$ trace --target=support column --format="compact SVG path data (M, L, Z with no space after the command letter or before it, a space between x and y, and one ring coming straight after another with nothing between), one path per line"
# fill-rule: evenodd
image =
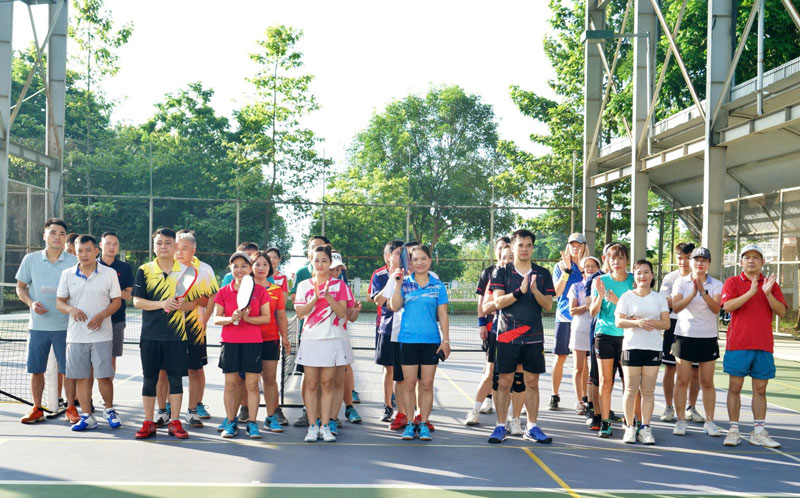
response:
M10 119L11 91L12 34L13 22L13 2L2 2L0 6L0 283L5 282L6 252L6 245L8 214L8 173L10 136L8 125ZM0 311L3 307L2 293L0 288Z
M601 118L600 111L603 94L603 65L596 46L587 42L584 46L585 57L584 102L583 187L582 192L582 230L585 235L588 248L594 254L596 235L597 205L597 189L592 187L590 178L598 173L596 154L591 155L596 159L588 161L594 131L598 122ZM585 30L598 30L605 29L605 7L597 7L597 0L587 0ZM594 146L599 148L599 140Z
M45 186L48 191L46 197L46 216L58 216L63 218L63 155L65 110L68 4L68 0L58 0L65 4L59 9L58 3L49 5L49 21L54 27L48 44L47 75L50 97L47 102L46 149L46 155L57 159L57 166L46 170Z
M703 194L703 211L702 244L709 249L712 256L709 273L718 279L721 275L723 252L724 194L726 170L726 148L714 145L714 131L723 128L727 125L727 113L723 108L713 123L711 120L713 111L720 99L724 102L729 99L729 92L722 93L727 73L732 61L732 42L730 34L732 18L732 2L728 0L709 0L708 7L706 109L705 140Z
M653 9L652 4L649 0L636 0L634 19L634 39L633 109L631 165L632 163L631 186L631 263L646 257L647 245L649 180L646 172L642 171L641 158L648 154L647 140L640 151L636 146L648 132L644 125L646 120L653 89L653 72L654 51L658 21Z

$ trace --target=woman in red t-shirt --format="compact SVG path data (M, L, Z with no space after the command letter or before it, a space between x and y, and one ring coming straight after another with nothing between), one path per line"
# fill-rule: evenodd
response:
M271 277L275 284L280 287L284 297L284 302L288 297L289 293L288 288L288 279L286 275L282 274L279 270L282 260L282 256L280 250L276 247L270 247L265 253L271 263L272 271Z

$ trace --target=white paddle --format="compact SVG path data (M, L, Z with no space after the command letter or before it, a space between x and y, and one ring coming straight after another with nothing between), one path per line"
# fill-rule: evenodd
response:
M246 275L242 278L237 295L237 310L241 311L249 306L255 287L254 279L250 275ZM238 320L233 322L233 325L238 325Z

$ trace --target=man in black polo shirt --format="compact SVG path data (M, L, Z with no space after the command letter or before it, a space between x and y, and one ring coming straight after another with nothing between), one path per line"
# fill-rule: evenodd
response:
M120 242L116 233L108 231L101 235L100 247L102 252L98 262L116 271L121 292L121 306L111 317L113 330L112 355L112 367L116 372L116 357L122 356L123 352L124 334L126 323L126 301L131 299L133 286L133 274L131 266L126 262L116 259L120 246Z
M499 310L497 333L495 368L499 375L497 395L495 401L498 424L489 439L489 443L501 443L506 437L505 425L510 399L510 391L517 365L522 364L525 387L525 403L527 410L527 425L523 438L542 443L552 443L552 438L545 435L536 424L539 402L538 380L540 374L545 372L545 362L543 345L544 339L542 319L542 310L551 310L555 293L551 273L546 269L531 262L535 237L529 230L522 229L514 232L511 241L514 258L513 263L497 267L492 276L490 286L496 306Z

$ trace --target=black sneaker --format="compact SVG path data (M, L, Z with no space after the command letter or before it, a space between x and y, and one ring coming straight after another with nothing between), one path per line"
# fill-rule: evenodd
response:
M559 409L560 396L558 395L551 395L549 406L549 410L552 411L558 411Z
M285 416L282 411L280 407L278 407L275 412L274 414L277 418L279 425L284 426L288 425L289 423L288 419Z
M586 424L589 426L589 430L596 431L597 431L601 430L602 426L602 418L600 415L597 415L593 416L589 424Z
M610 410L609 415L609 421L618 423L623 421L622 417L614 413L613 410Z
M384 409L384 413L381 419L382 422L390 422L392 418L394 411L390 406L385 406Z

